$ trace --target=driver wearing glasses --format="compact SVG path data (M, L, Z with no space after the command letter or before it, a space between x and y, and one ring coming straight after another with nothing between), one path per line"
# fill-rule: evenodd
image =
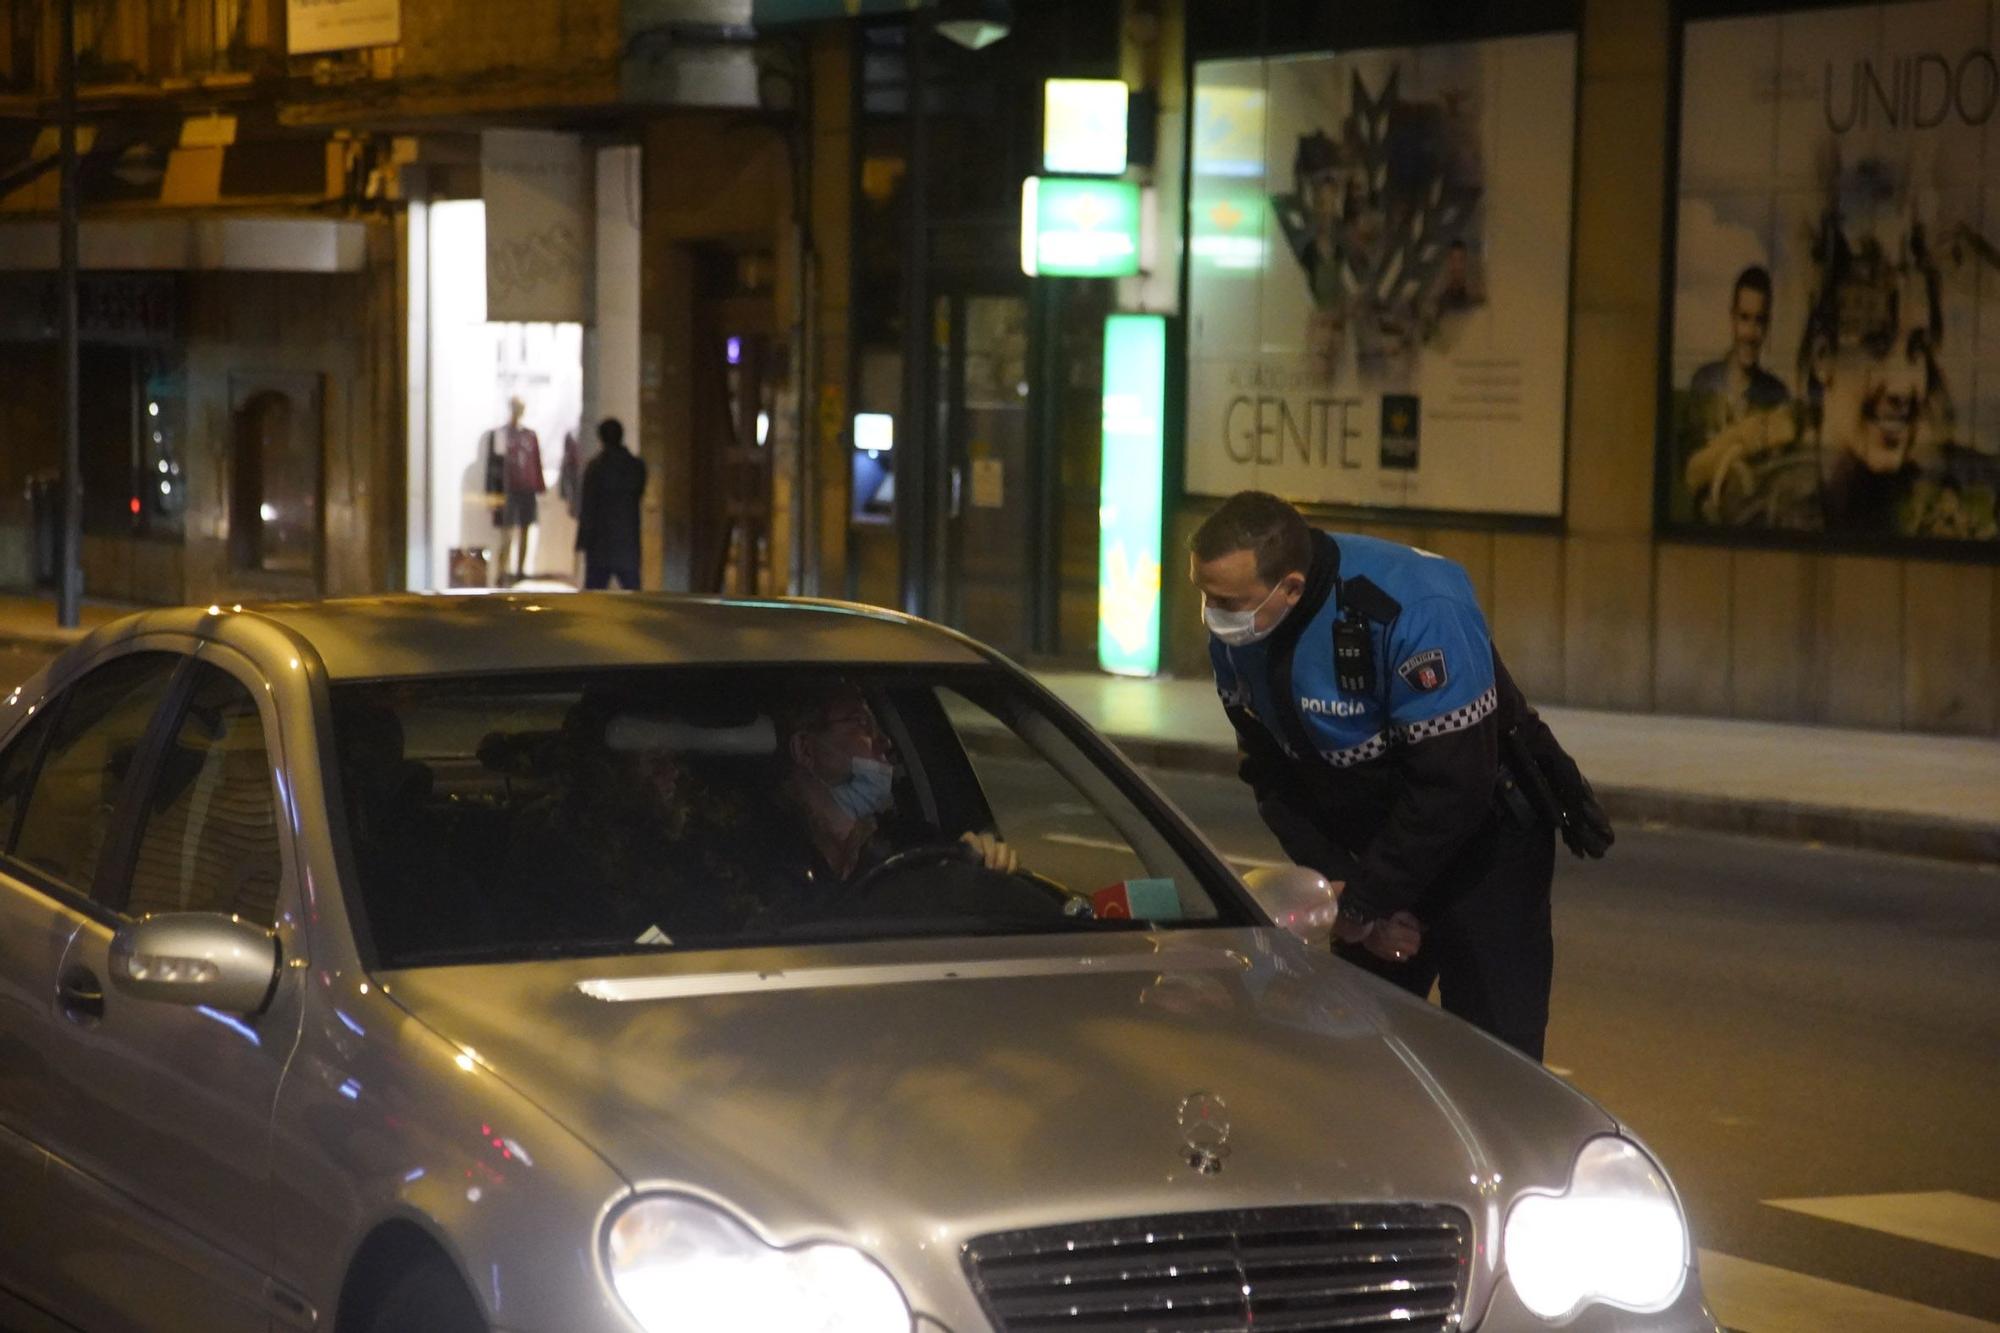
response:
M786 850L803 888L821 891L850 883L897 850L899 841L884 834L883 821L894 809L894 767L890 760L890 745L862 691L852 684L840 683L796 695L778 718L778 748L782 772L777 791L777 805L788 817L799 846ZM999 873L1012 873L1019 869L1018 857L1007 844L991 834L966 832L958 839L968 847L967 859Z

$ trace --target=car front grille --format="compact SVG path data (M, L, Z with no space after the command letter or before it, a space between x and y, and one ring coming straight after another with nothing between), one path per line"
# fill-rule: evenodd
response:
M1456 1329L1462 1316L1468 1266L1469 1220L1452 1207L1401 1204L1292 1207L1145 1217L991 1234L968 1242L963 1256L970 1279L998 1333L1111 1333L1205 1333L1326 1330L1415 1333Z

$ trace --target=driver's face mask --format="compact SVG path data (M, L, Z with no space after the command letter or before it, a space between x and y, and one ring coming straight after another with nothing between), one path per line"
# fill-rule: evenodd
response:
M866 756L855 756L852 761L851 775L840 783L829 785L829 792L837 807L856 821L883 813L892 808L894 768L888 763Z

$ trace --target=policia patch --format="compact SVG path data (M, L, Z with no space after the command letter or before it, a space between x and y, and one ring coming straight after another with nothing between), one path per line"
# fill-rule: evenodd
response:
M1440 689L1448 683L1448 676L1443 649L1432 649L1415 654L1397 668L1398 674L1415 691L1426 693Z

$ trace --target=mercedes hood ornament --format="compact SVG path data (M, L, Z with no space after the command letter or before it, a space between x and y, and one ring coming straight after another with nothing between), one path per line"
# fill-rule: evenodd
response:
M1195 1091L1184 1098L1179 1106L1178 1122L1186 1148L1185 1160L1200 1173L1206 1175L1218 1173L1229 1151L1228 1142L1231 1127L1227 1106L1221 1097L1205 1091Z

